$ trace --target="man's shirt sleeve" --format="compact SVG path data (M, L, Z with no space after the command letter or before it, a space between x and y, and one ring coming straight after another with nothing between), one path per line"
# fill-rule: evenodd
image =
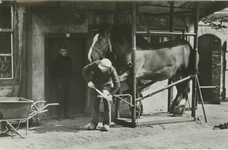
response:
M94 61L93 63L91 63L85 66L82 70L82 74L85 81L87 83L91 81L90 77L90 73L91 73L93 69L96 64Z
M112 67L112 71L110 72L112 72L111 76L113 81L114 87L110 94L113 95L118 91L120 87L120 83L119 78L115 69Z

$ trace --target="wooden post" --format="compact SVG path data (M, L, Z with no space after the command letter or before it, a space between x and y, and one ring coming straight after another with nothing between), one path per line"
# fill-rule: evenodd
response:
M133 85L132 92L132 105L135 106L136 100L136 72L135 67L136 69L135 64L136 62L135 61L136 45L136 5L134 1L132 4L132 64L133 62L132 73L133 77L132 81ZM136 125L136 121L135 123L136 117L136 108L134 107L132 107L132 127L135 127Z
M198 91L200 98L202 107L205 120L206 124L207 123L207 119L205 110L204 106L204 102L203 98L200 87L198 76L196 76L197 87L199 92Z
M173 32L173 21L174 7L174 2L170 2L170 32ZM172 87L168 89L168 109L167 107L168 112L170 112L170 108L173 97L173 87ZM169 78L168 83L169 84L173 83L172 82Z
M170 21L170 25L169 23L170 26L170 30L169 28L170 32L173 32L173 24L174 10L174 2L170 2L170 19L169 17Z
M181 79L166 86L151 93L146 95L146 96L141 97L135 100L138 101L139 101L146 98L158 93L160 93L160 92L172 87L187 80L191 79L191 76L187 76L187 77Z
M118 2L116 2L116 11L115 16L116 14L115 19L115 24L119 25L120 23L119 19L120 15L120 6Z
M194 59L193 57L194 61L194 69L197 70L197 61L198 45L198 29L199 13L199 7L198 2L195 2L195 14L194 29L195 36L194 37ZM195 113L196 101L197 91L196 78L194 77L192 81L192 117L195 117Z
M116 106L115 111L115 119L120 118L120 114L119 110L120 100L117 98L115 98L115 108Z

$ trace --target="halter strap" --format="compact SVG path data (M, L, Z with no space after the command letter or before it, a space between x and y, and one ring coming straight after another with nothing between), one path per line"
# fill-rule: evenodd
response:
M114 52L112 51L112 45L110 41L110 37L109 36L110 36L110 34L108 34L108 40L107 40L107 44L103 47L99 49L95 48L93 44L92 49L96 50L100 54L101 57L103 57L104 59L106 53L103 53L103 55L102 55L101 50L102 50L108 46L109 46L109 50L110 50L110 52ZM97 38L97 37L96 37ZM103 56L104 55L104 56Z
M104 57L106 55L102 56L101 50L105 48L109 45L109 41L105 46L100 49L98 49L94 47L92 48L95 50L99 53L101 57Z

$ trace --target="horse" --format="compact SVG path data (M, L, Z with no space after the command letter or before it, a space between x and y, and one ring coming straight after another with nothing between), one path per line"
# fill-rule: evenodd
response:
M129 81L132 76L132 66L135 65L135 75L137 80L140 79L150 80L154 82L170 79L173 82L177 81L190 75L192 75L196 72L195 63L198 67L199 57L199 53L195 54L195 52L191 46L187 41L180 39L173 40L157 44L152 44L148 42L145 38L139 35L136 35L136 43L135 64L132 63L132 47L131 32L131 28L125 28L117 26L112 26L98 32L94 39L89 51L88 56L88 60L93 61L98 60L104 58L106 54L110 51L114 52L118 59L118 66L120 69L119 74L119 78L121 82L125 81ZM188 100L188 94L190 91L190 79L175 85L177 89L177 94L171 105L171 109L170 113L173 113L174 116L182 116L184 112L185 108L186 101ZM194 56L196 56L196 61L194 60ZM131 88L130 82L127 82Z

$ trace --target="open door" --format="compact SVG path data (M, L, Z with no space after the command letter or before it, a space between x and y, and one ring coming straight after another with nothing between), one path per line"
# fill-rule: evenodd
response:
M85 65L86 61L86 51L87 53L86 46L86 42L87 38L85 34L68 34L66 37L66 34L49 34L45 36L45 40L46 62L46 82L45 80L46 88L46 100L47 98L49 103L57 102L56 78L50 74L51 67L55 58L59 55L59 45L65 44L68 48L68 54L72 59L72 72L70 96L70 105L69 110L70 116L75 116L75 115L84 113L85 105L85 98L86 94L85 89L85 83L82 76L82 69ZM52 117L57 115L57 112L56 107L51 107L53 108L50 108L49 116Z

